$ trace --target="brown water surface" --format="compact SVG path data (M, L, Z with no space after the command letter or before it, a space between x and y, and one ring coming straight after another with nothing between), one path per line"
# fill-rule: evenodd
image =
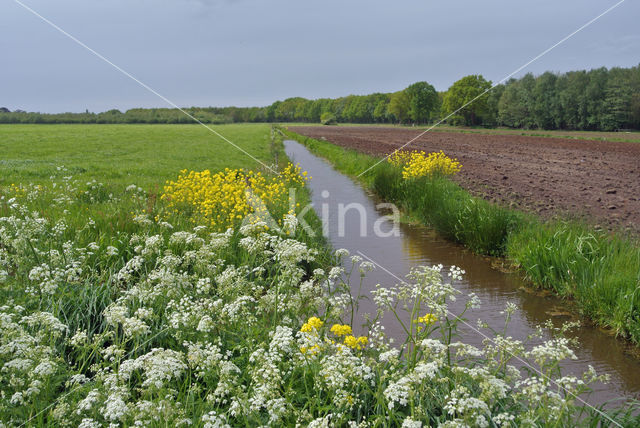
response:
M465 314L471 326L461 327L459 340L479 346L484 339L475 329L477 319L481 319L498 331L504 327L504 309L507 302L514 302L519 309L513 316L507 331L507 335L523 340L536 331L536 327L550 319L559 325L563 321L579 319L567 307L566 303L556 297L532 291L518 274L507 274L491 267L494 260L476 255L459 246L440 238L427 228L417 225L401 224L399 236L381 237L373 231L376 221L385 223L380 228L384 233L392 228L389 220L380 219L390 211L376 208L379 201L351 179L334 170L328 162L315 156L304 146L294 141L289 140L284 142L287 155L313 177L309 182L314 208L320 217L328 217L328 238L334 248L347 248L352 255L360 254L376 262L380 267L367 274L362 290L365 295L379 283L388 287L398 283L398 278L403 278L413 266L442 264L447 270L452 264L465 270L464 280L456 282L456 288L462 293L457 301L450 305L450 310L457 315L464 307L466 294L475 293L482 301L481 307ZM619 400L640 399L640 361L628 353L628 345L597 328L591 327L587 320L581 319L583 326L575 334L581 345L576 351L577 359L563 364L563 373L579 374L587 370L590 364L598 373L611 375L610 384L595 384L593 393L584 399L596 405L614 401L611 405L620 404ZM388 336L402 340L404 335L398 323L386 318L384 322ZM362 301L359 314L375 312L372 302ZM339 219L339 205L343 204L344 220L341 225ZM355 202L359 208L344 209ZM362 218L367 219L363 227Z

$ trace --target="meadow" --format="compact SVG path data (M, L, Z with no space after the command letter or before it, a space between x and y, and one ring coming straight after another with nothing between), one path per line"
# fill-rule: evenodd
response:
M164 181L177 175L178 170L187 169L200 171L205 169L218 170L225 168L260 167L258 163L219 138L202 126L182 125L100 125L0 125L0 187L19 182L38 184L49 183L49 177L55 174L58 167L63 166L76 178L83 181L100 180L107 186L122 187L134 183L148 190L162 187ZM244 124L240 125L219 125L214 128L260 161L270 164L274 159L269 137L269 124Z
M593 370L574 377L560 372L563 360L575 358L572 342L563 335L572 325L554 328L551 340L530 342L491 332L495 339L478 348L457 341L456 329L465 312L450 315L447 304L454 299L465 299L467 310L480 304L474 296L461 296L452 284L464 273L454 267L444 272L441 266L415 267L401 284L382 284L374 291L376 310L362 334L355 336L344 315L360 298L351 294L350 282L359 280L374 266L344 250L330 251L322 239L309 237L298 226L296 205L291 206L283 189L294 188L304 195L305 172L284 163L280 138L265 125L222 126L214 128L273 168L277 157L279 174L271 174L202 127L133 125L0 126L1 161L0 214L0 426L151 426L314 426L493 427L540 426L615 426L632 424L634 415L631 407L606 413L583 406L575 398L601 377ZM396 344L384 333L384 316L402 320L407 336ZM260 196L277 223L270 226L248 201L251 194ZM533 360L537 373L523 371L517 358ZM505 307L505 325L516 307Z

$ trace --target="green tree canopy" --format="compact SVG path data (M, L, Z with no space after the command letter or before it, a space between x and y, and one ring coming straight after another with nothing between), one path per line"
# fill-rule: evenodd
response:
M409 99L409 109L408 114L411 120L418 123L425 123L429 121L438 107L439 101L438 95L434 87L428 83L423 81L424 82L417 82L404 89Z
M470 75L464 77L453 84L445 94L442 107L442 115L445 117L456 112L449 120L454 124L463 124L469 126L481 124L483 117L489 113L488 102L487 103L488 96L484 93L491 88L491 82L484 79L483 75Z
M389 113L394 116L397 122L402 123L406 123L409 118L410 103L410 99L406 91L402 90L392 94L388 107Z

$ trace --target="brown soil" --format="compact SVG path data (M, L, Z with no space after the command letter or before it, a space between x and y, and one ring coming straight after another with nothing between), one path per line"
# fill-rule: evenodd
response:
M429 132L405 148L432 151L443 150L446 154L459 160L464 167L455 180L468 190L487 199L538 213L546 217L560 215L581 218L608 228L622 227L640 231L640 143L633 143L536 137L516 135L494 135L446 132ZM386 155L403 145L421 132L411 129L372 127L305 126L289 128L294 132L318 139L325 139L338 145L374 155Z

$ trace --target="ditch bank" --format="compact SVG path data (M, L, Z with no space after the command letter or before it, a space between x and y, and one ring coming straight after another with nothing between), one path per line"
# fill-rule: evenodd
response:
M617 281L625 282L624 270L633 273L635 246L626 247L614 239L588 233L580 225L564 224L546 224L517 212L499 213L504 217L511 219L513 223L509 232L495 235L504 237L500 246L486 252L504 256L508 258L482 257L444 239L442 231L436 236L432 231L416 225L403 224L403 233L414 237L412 242L406 242L403 249L388 249L390 253L405 254L408 247L414 250L434 240L438 242L437 251L430 251L431 257L406 255L406 260L431 261L435 263L452 264L451 260L437 261L437 254L455 254L468 262L474 257L482 261L485 270L493 271L494 276L486 283L489 289L502 282L509 291L499 304L504 305L507 298L519 295L522 300L521 308L538 308L524 317L534 324L538 324L550 318L560 321L575 318L578 311L583 315L588 315L584 301L590 296L584 292L579 300L571 291L571 285L576 290L576 282L599 281L600 285L615 289L616 271L621 271ZM611 374L613 379L626 379L623 383L634 378L639 366L637 358L630 355L637 352L636 348L613 337L611 328L604 329L587 325L579 330L578 336L582 345L583 361L598 361L606 354L613 359L605 371ZM304 142L306 147L315 154L329 160L337 170L352 176L374 164L378 159L338 147L327 142L310 139L285 131L288 137ZM391 198L388 192L383 199L397 203L415 220L435 226L409 202L407 198L415 203L421 198L406 192ZM512 267L515 257L520 257L519 267L528 277L529 281L522 281L519 275L506 275L495 269L496 265ZM376 177L380 182L382 175L369 175L361 177L361 184L381 197L380 184L376 185ZM483 228L473 223L489 222L490 215L484 212L481 203L475 217L467 220L470 230ZM619 289L617 295L605 294L601 299L609 298L608 305L620 303L624 298ZM632 381L625 393L636 394L640 388L640 381ZM613 325L612 311L607 319L590 316L601 325ZM626 309L631 314L637 313L637 307L630 307L636 303L628 299L626 308L618 308L619 313ZM563 294L559 284L554 288L549 285L563 276L566 290ZM456 200L461 201L462 211L469 211L464 198L457 194ZM404 270L398 268L395 274L404 275L407 265L402 265ZM383 262L393 256L380 253ZM484 208L500 210L498 206L490 205ZM594 299L593 304L603 305L602 300ZM494 306L491 311L496 314L502 310ZM460 214L453 212L450 216L460 219ZM455 232L453 240L469 245L462 239L455 239ZM478 204L478 200L470 199L466 202ZM566 299L561 300L553 296L559 294ZM531 282L538 286L538 290L532 289ZM315 174L317 180L327 178ZM568 266L569 270L565 276L563 269ZM588 320L582 319L583 324L591 324ZM550 243L561 248L549 248ZM627 323L623 328L629 329L631 325ZM465 269L470 271L474 270L467 265ZM623 391L615 389L614 395ZM591 293L598 292L596 287ZM389 172L386 167L380 169ZM332 241L336 247L340 244Z
M303 143L314 153L329 160L339 171L357 178L362 184L386 201L396 203L414 220L431 227L444 237L468 248L477 253L499 257L508 268L520 270L532 284L564 298L581 314L618 337L622 337L640 346L640 243L634 234L608 232L577 221L544 220L537 216L520 212L472 195L451 180L422 178L414 180L403 180L401 171L376 157L319 140L299 135L287 130L287 135Z

